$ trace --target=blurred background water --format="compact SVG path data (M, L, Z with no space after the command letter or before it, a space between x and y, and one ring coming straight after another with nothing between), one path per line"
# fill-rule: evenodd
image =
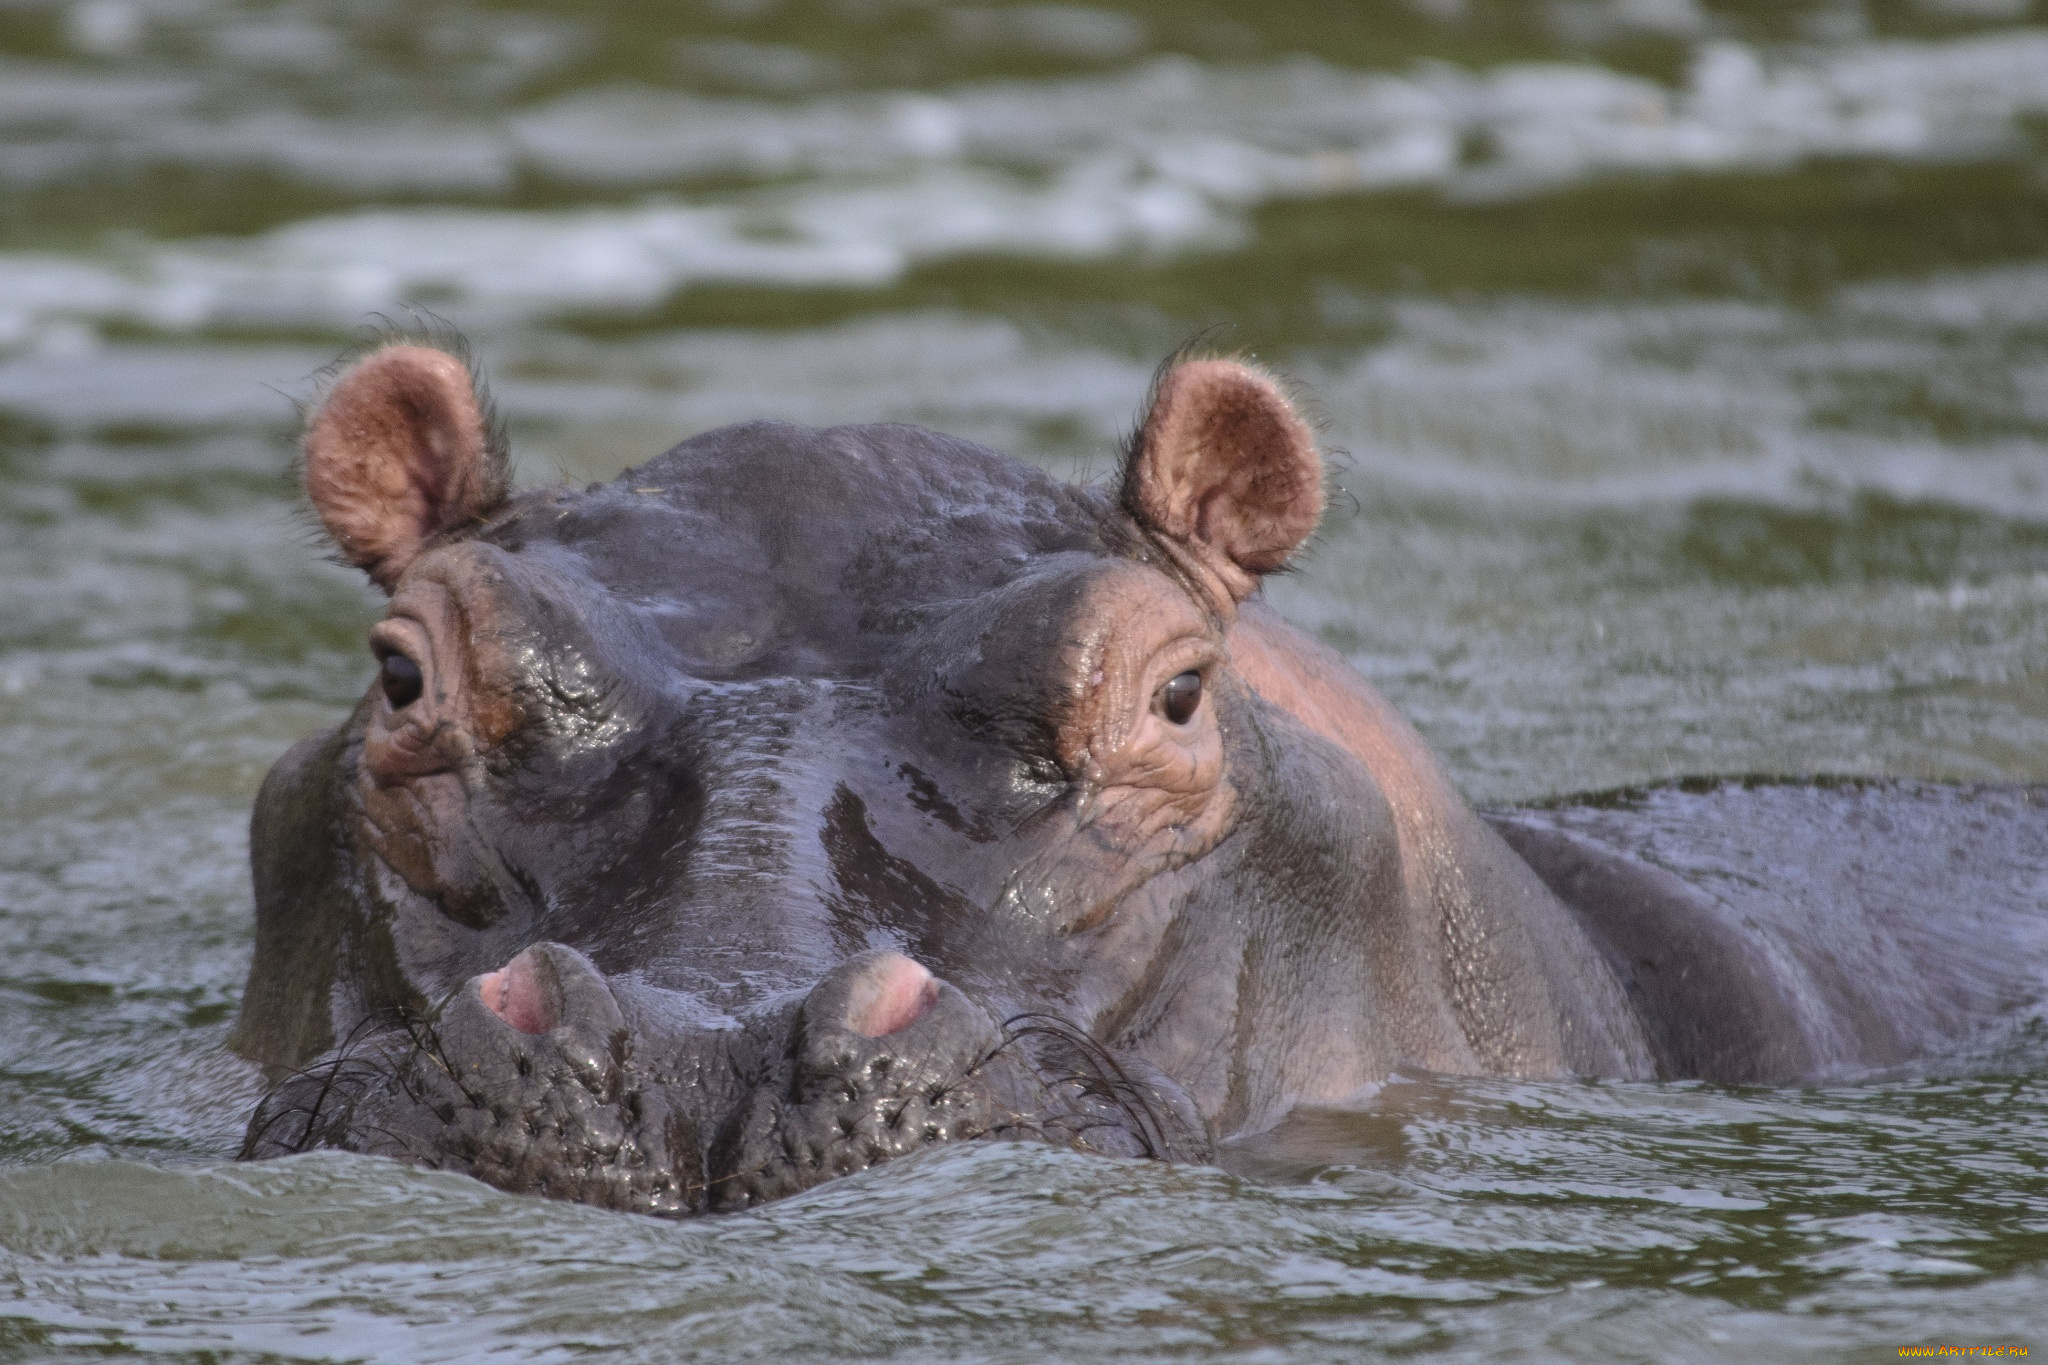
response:
M907 1161L749 1216L680 1227L545 1204L356 1157L226 1164L260 1082L221 1048L250 950L244 818L262 771L293 738L337 718L366 684L375 595L321 557L289 477L296 396L364 328L426 312L466 330L490 368L526 482L602 478L692 433L739 418L924 421L1077 474L1104 471L1157 360L1193 335L1252 351L1299 382L1323 424L1346 494L1303 571L1273 591L1417 719L1475 801L1515 801L1693 773L1857 773L2048 782L2048 6L2029 0L1401 0L949 5L930 0L277 0L0 0L0 1357L231 1360L678 1358L1869 1359L1928 1343L2048 1345L2048 1051L2037 1028L1967 1073L1807 1092L1402 1078L1356 1113L1307 1114L1215 1169L1163 1169L989 1145Z

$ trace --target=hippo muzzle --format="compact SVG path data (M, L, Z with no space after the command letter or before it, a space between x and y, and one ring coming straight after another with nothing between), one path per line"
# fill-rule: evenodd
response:
M1165 1078L1111 1058L1077 1029L1044 1015L999 1021L900 952L875 950L848 959L803 996L760 1011L736 1030L664 1027L656 992L622 992L637 1009L632 1023L610 984L580 952L545 942L524 950L502 969L468 980L431 1014L358 1036L273 1089L252 1120L242 1155L251 1159L331 1146L471 1175L501 1189L668 1217L745 1209L940 1143L983 1138L1033 1140L1112 1155L1187 1160L1209 1155L1209 1133L1186 1095Z

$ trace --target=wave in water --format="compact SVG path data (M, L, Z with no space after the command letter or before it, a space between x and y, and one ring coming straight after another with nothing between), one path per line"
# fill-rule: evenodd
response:
M456 311L473 324L646 310L694 284L879 287L926 263L986 254L1078 260L1215 249L1243 241L1250 211L1267 202L1426 186L1473 197L1533 192L1612 172L1758 170L1840 155L1896 160L2001 158L2025 147L2022 121L2048 111L2048 30L2018 29L1948 41L1864 41L1827 50L1765 51L1723 40L1699 45L1682 89L1588 64L1514 64L1475 74L1440 66L1398 75L1347 70L1310 58L1236 68L1163 57L1115 75L770 104L611 85L490 120L316 118L283 107L210 115L203 83L14 64L0 78L0 183L162 164L268 172L349 193L400 188L455 196L505 186L522 175L613 193L739 176L757 184L623 205L546 210L446 206L366 210L291 222L250 238L167 242L128 239L91 254L0 253L0 345L25 343L50 323L123 324L174 333L211 327L334 328L417 301Z

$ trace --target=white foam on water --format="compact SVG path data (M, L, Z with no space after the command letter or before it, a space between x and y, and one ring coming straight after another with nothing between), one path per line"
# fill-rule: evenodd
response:
M1326 424L1324 439L1353 483L1561 505L1647 504L1719 495L1803 507L1866 489L2048 521L2048 265L1998 268L1850 287L1816 310L1750 303L1394 302L1385 340L1346 356L1299 357L1292 367ZM871 316L802 331L692 330L603 342L527 327L481 332L477 340L536 477L550 476L549 461L582 478L606 477L699 430L761 417L807 423L910 420L1034 457L1104 469L1136 414L1156 356L1029 330L1006 319L932 312ZM282 394L304 395L329 353L318 347L96 343L89 333L0 360L0 406L73 431L127 427L280 429L296 420ZM1971 437L1933 428L1909 400L1924 386L1940 391ZM448 270L463 268L460 223L449 226Z
M274 429L293 425L298 418L290 396L307 392L309 378L335 358L331 348L260 346L253 347L93 345L90 350L18 354L0 362L0 409L27 415L66 431L104 431L123 428L190 429Z
M196 78L81 69L55 64L11 59L0 60L0 127L12 132L49 124L76 134L90 132L119 133L139 116L157 116L194 106L205 92L204 82Z
M494 118L411 111L392 116L312 115L267 95L203 89L192 79L13 62L0 85L0 127L43 129L45 138L113 163L242 166L347 189L378 185L476 190L523 169L573 183L619 186L669 184L712 176L830 175L850 170L902 172L934 161L1056 165L1109 150L1149 158L1158 170L1218 158L1228 170L1216 187L1238 202L1432 182L1481 190L1573 179L1606 171L1772 167L1815 155L1924 156L1996 151L2022 118L2048 109L2048 30L2017 28L1944 41L1875 40L1775 51L1726 40L1700 41L1680 89L1589 63L1514 63L1475 73L1437 64L1405 73L1356 71L1302 56L1256 66L1215 65L1167 55L1103 76L972 84L937 93L881 92L786 101L706 97L630 84L586 89ZM1491 154L1467 165L1458 149L1476 141Z
M1836 307L1843 315L1913 327L1933 325L1962 332L1983 329L2048 328L2048 271L2036 264L1945 274L1930 280L1910 282L1880 281L1844 289Z
M2048 317L2048 267L2029 265L1848 288L1817 313L1767 305L1715 303L1599 304L1409 302L1395 306L1391 338L1354 358L1301 369L1352 469L1366 478L1478 497L1636 503L1726 495L1799 506L1861 488L2048 520L2048 375L2038 357ZM1948 388L1957 407L1982 423L1988 434L1972 439L1936 432L1916 415L1887 416L1877 401L1851 403L1853 422L1842 413L1842 393L1896 394L1927 382Z
M241 240L121 244L69 258L0 254L0 346L55 318L180 330L223 325L332 328L421 300L477 323L647 309L691 285L715 282L797 287L886 285L923 263L984 253L1090 260L1211 249L1243 240L1249 209L1273 200L1432 185L1466 196L1527 192L1613 172L1777 167L1828 154L1900 159L2008 154L2021 119L2048 111L2048 30L2019 29L1945 42L1861 42L1826 50L1768 53L1723 40L1701 44L1682 90L1588 64L1516 64L1474 74L1439 66L1403 75L1344 70L1308 57L1235 68L1165 57L1104 77L964 86L948 93L838 96L793 103L709 99L635 87L588 89L492 123L418 112L374 121L265 107L201 116L188 85L14 65L0 88L0 130L26 130L0 158L0 175L25 180L77 174L96 162L259 168L343 191L495 192L523 172L613 190L736 176L782 183L622 205L547 212L451 207L395 208L306 220Z
M1105 63L1128 57L1143 49L1148 38L1145 24L1133 16L1114 11L1068 4L1013 4L1000 7L957 6L947 9L941 18L948 38L956 45L967 49L1020 48L1075 60Z
M1076 259L1230 244L1236 227L1200 194L1127 163L1099 158L1074 162L1046 183L974 166L935 167L903 182L764 191L711 206L665 203L546 212L457 209L377 210L304 220L248 240L131 246L120 263L38 254L0 254L0 345L26 342L50 322L126 323L171 333L218 326L349 329L371 314L399 314L420 303L458 313L466 324L486 326L571 314L629 313L654 307L679 290L705 282L805 287L886 285L919 263L968 254L1001 253Z
M518 161L501 137L490 127L422 115L375 121L315 117L293 109L264 109L204 123L171 120L151 134L146 159L159 159L200 170L243 170L255 168L309 184L353 194L381 192L494 193L507 189L518 175Z

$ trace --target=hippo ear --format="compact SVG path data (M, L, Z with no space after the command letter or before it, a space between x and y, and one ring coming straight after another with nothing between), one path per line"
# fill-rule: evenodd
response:
M1251 595L1260 575L1279 569L1316 528L1324 508L1321 461L1312 433L1271 376L1238 360L1208 359L1179 363L1163 375L1125 467L1122 497L1126 510L1188 558L1210 585L1236 603Z
M467 366L453 354L418 345L392 344L375 351L346 371L314 412L305 437L305 485L322 521L345 555L389 593L408 564L431 538L488 514L505 498L508 486L508 465Z

